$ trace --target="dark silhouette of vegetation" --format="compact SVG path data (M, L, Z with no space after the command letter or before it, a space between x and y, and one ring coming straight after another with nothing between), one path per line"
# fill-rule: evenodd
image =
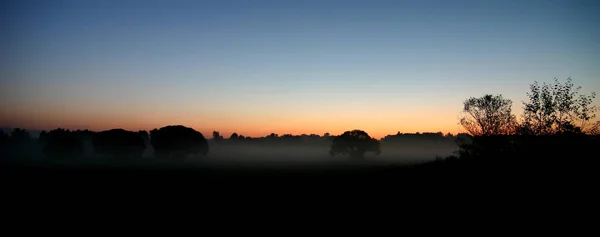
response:
M479 157L501 157L509 155L511 141L507 140L507 136L515 134L517 126L516 118L512 113L512 100L503 98L502 95L492 95L488 94L478 98L471 97L464 102L463 111L466 114L460 119L460 123L467 132L469 136L460 138L456 140L460 148L459 155L464 158Z
M4 131L2 130L0 130L0 145L4 145L4 144L8 143L9 139L10 139L8 135L9 134L4 133Z
M263 137L247 137L238 135L235 132L230 139L225 139L218 141L213 138L212 141L218 142L222 145L247 145L265 147L286 146L290 145L305 146L310 146L319 145L330 146L332 137L330 136L322 137L316 134L306 134L296 135L288 134L280 135L275 133L271 133Z
M504 98L500 95L489 95L489 94L479 98L472 97L465 101L463 111L466 115L460 120L460 123L470 135L476 136L505 135L512 134L515 128L516 122L515 116L512 113L512 101Z
M529 101L522 103L524 104L523 123L518 131L522 134L535 135L549 135L563 133L572 133L593 132L598 129L596 124L590 123L595 117L596 107L591 105L596 93L589 95L583 95L579 94L580 87L574 88L571 78L567 78L566 82L562 85L556 77L553 87L545 83L540 86L538 82L534 82L530 87L530 92L527 93Z
M458 154L461 159L482 159L523 164L551 164L563 163L563 165L581 163L586 163L588 155L598 154L598 148L597 123L589 121L595 117L596 108L591 105L594 93L590 96L577 94L580 87L573 91L573 84L570 77L565 84L560 84L557 79L552 87L544 83L541 88L537 82L530 86L531 92L527 93L530 101L524 102L524 112L520 123L514 121L509 109L502 106L478 106L478 113L473 113L479 120L477 129L469 129L474 132L466 139L459 139L459 149ZM507 105L506 99L501 103L499 98L495 105ZM488 129L491 127L497 127L497 129ZM515 129L510 129L513 124ZM496 119L497 116L504 119ZM466 126L467 130L472 127ZM566 157L571 157L567 161ZM486 115L491 114L495 116Z
M345 132L341 135L335 137L331 146L329 153L332 157L339 154L344 155L349 155L353 159L362 159L366 152L373 152L378 155L381 153L379 141L375 139L370 137L367 133L361 130L353 130Z
M304 149L326 156L328 148L330 156L347 155L353 160L364 159L366 152L381 153L382 149L393 156L395 151L407 149L418 152L428 149L447 148L456 154L445 158L440 157L430 162L401 165L376 163L383 159L361 162L361 168L330 168L314 171L320 175L356 174L383 177L387 180L422 180L428 177L436 177L436 182L454 181L467 182L474 180L505 180L512 178L519 181L512 184L518 184L523 178L532 177L536 180L552 180L554 185L569 177L577 177L570 184L582 181L582 174L595 174L594 164L600 146L599 121L594 121L596 108L591 105L595 95L587 96L577 94L572 83L569 79L564 85L556 82L553 87L533 84L523 114L518 120L512 113L510 106L513 102L498 95L486 95L466 100L463 105L465 116L460 121L467 132L455 134L436 132L398 133L385 136L379 141L361 130L347 131L338 136L310 134L293 135L271 133L263 137L249 137L236 133L225 139L217 131L213 131L213 139L207 141L201 133L191 128L180 125L168 126L148 132L144 131L132 132L116 129L112 138L104 140L112 142L106 147L119 147L116 151L127 151L116 144L123 144L134 149L135 157L139 156L141 147L145 144L149 156L153 153L156 158L181 159L193 154L208 155L209 146L226 150L238 151L241 156L247 155L246 151L264 150L256 147L271 149L283 155ZM39 153L51 158L59 159L86 156L86 146L96 145L91 142L104 133L81 130L72 131L61 129L41 133L36 142L25 129L13 129L10 135L0 131L0 160L5 164L15 164L13 156L17 158L30 158ZM90 154L111 154L118 157L121 153L92 148ZM176 162L160 162L158 167L182 167ZM104 156L93 156L94 159L104 159ZM151 159L140 159L143 163ZM285 170L276 174L287 174ZM362 164L378 164L371 166Z
M5 154L8 156L12 156L29 157L34 155L35 145L35 140L31 136L28 130L19 128L15 128L10 132L10 136L5 138L3 152L2 150L0 155Z
M218 131L213 131L213 140L216 141L220 141L224 140L224 137L221 135L220 134Z
M238 134L234 132L234 134L233 132L229 139L232 140L237 140L239 138Z
M140 130L139 132L138 130L138 135L145 141L149 141L150 137L149 138L149 133L145 130Z
M74 132L60 128L59 128L46 133L41 133L39 138L43 143L43 154L47 157L55 159L63 159L67 158L70 159L77 158L83 156L84 152L84 147L81 138Z
M11 140L15 143L23 143L30 142L32 139L29 133L26 129L16 128L15 127L11 133Z
M204 156L208 155L209 148L208 143L203 134L191 128L180 125L172 125L157 129L153 129L150 133L150 140L155 152L155 156L166 158L182 159L189 155L196 155L200 154Z
M266 138L272 140L276 140L279 136L278 134L272 133L270 135L266 136Z
M445 135L441 132L437 132L435 133L431 132L417 133L402 133L398 132L397 134L392 135L388 135L381 139L381 142L390 143L396 143L400 144L405 143L411 143L425 141L436 143L440 143L447 142L453 143L456 137L450 133Z
M92 139L92 143L96 154L122 158L127 157L141 157L144 150L146 148L143 136L146 135L142 132L127 131L123 129L112 129L99 132L93 135Z

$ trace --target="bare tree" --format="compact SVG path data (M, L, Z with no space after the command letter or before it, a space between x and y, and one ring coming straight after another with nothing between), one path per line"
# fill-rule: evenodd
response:
M502 95L491 95L487 94L482 97L478 98L471 97L465 101L463 111L465 115L461 118L460 123L470 135L475 136L502 135L512 134L514 132L516 121L515 117L512 113L512 101L508 99L503 98Z

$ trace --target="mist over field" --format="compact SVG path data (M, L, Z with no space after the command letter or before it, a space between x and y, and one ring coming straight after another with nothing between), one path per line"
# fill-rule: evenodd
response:
M144 167L156 165L160 167L177 166L194 168L209 167L293 167L314 166L365 165L402 165L423 163L452 155L458 148L453 138L447 138L441 141L415 140L410 140L399 143L394 141L382 141L381 146L382 153L378 155L368 152L364 155L364 159L358 160L350 160L347 156L341 155L333 156L329 154L332 142L321 138L309 142L293 141L287 143L275 140L262 140L258 142L248 141L216 141L212 139L208 140L210 150L206 156L198 155L188 155L183 159L179 160L163 159L157 157L154 149L148 140L146 143L140 158L122 157L112 157L108 155L97 154L90 139L83 139L83 154L74 158L53 158L45 157L43 153L44 144L37 140L11 147L2 151L4 161L21 162L35 164L88 165L94 166L99 165L137 167Z
M296 145L264 146L242 145L216 144L211 144L211 151L205 160L247 162L326 162L346 161L347 158L338 156L332 157L328 155L330 147L326 144L322 145ZM400 164L434 160L436 156L445 157L450 155L458 148L454 145L450 144L437 145L432 143L430 144L415 146L399 146L382 144L382 154L376 155L367 153L364 157L370 161L377 162L402 163Z

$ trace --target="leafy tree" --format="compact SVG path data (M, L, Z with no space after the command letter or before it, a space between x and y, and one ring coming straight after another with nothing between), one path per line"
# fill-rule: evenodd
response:
M187 155L194 154L194 155L199 154L206 156L209 151L208 143L203 134L191 128L180 125L169 125L171 126L166 126L159 129L153 129L150 133L150 140L151 144L154 149L156 156L166 158L184 159Z
M223 140L223 136L221 135L220 134L218 131L213 131L212 136L213 134L213 140L218 141L219 141Z
M106 155L123 158L128 157L137 158L141 157L144 150L146 148L144 138L140 136L140 132L127 131L123 129L112 129L99 132L93 135L92 142L94 150L97 154Z
M145 130L140 130L136 133L145 141L148 141L149 139L149 133Z
M40 140L44 143L43 152L47 158L52 158L57 159L72 158L76 158L80 157L84 155L84 147L81 139L76 136L74 132L60 128L56 128L58 129L50 130L48 133L40 134Z
M544 83L540 86L537 81L530 86L530 90L527 94L529 100L524 103L523 123L521 127L521 132L536 135L544 135L571 132L593 132L595 124L590 121L595 118L596 106L591 106L592 102L595 97L595 93L588 95L579 94L581 86L575 88L571 78L567 78L566 82L562 85L556 77L553 86Z
M366 152L373 152L378 155L381 153L380 145L379 141L375 139L370 137L365 131L354 129L356 130L346 131L341 135L334 137L329 154L333 156L340 154L341 155L349 155L353 159L359 159L363 158Z
M29 133L26 129L16 128L15 127L11 133L11 140L15 141L16 142L27 142L31 140L31 137Z
M40 132L38 139L43 139L48 133L44 130Z
M475 136L502 135L513 134L516 123L515 117L512 113L512 101L508 99L503 98L502 95L491 95L487 94L482 97L478 98L471 97L464 102L463 112L466 114L461 118L460 123L470 135Z
M237 140L239 136L238 135L238 134L234 132L230 137L229 139L232 140Z
M9 140L9 138L8 134L4 133L4 132L1 128L0 131L0 145L7 143Z

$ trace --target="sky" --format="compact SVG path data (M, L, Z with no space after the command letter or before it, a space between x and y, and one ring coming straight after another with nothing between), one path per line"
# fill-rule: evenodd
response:
M361 129L376 137L403 132L462 132L458 119L465 99L486 94L500 94L512 100L514 113L519 116L529 87L534 81L552 82L555 77L563 81L568 77L586 93L600 92L600 2L571 0L435 1L271 0L159 1L105 0L5 1L0 5L0 126L39 129L63 128L100 130L122 128L130 130L151 129L173 124L189 126L208 136L215 130L226 136L234 132L248 136L263 136L274 132L280 134L339 134L350 129Z

